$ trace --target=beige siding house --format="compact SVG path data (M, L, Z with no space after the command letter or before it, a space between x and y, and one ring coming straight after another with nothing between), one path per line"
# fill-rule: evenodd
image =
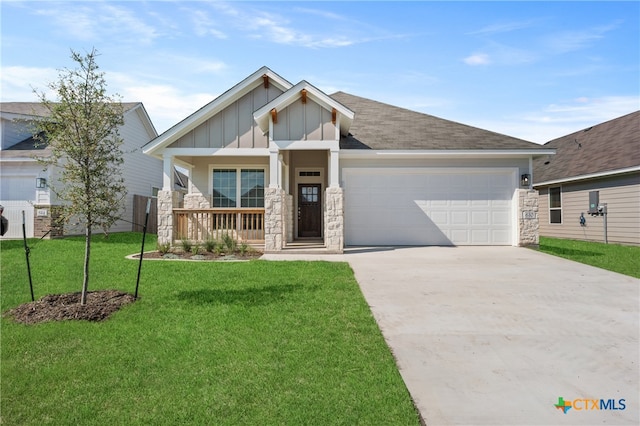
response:
M50 156L50 148L41 145L37 145L32 137L29 122L49 113L40 103L4 102L0 104L1 124L0 177L0 202L5 208L5 214L10 222L9 231L5 238L22 238L22 212L25 212L25 229L28 237L52 236L83 233L82 227L71 224L57 224L55 208L60 202L49 188L49 183L54 182L58 179L58 170L54 167L44 169L36 158ZM123 219L111 227L110 232L132 231L134 195L151 196L162 187L162 162L142 153L141 147L158 135L142 103L124 103L124 124L118 129L123 140L124 163L121 169L128 192L122 214Z
M534 187L540 192L540 235L545 236L591 241L605 241L605 218L602 214L590 215L590 193L597 192L600 205L606 205L606 238L609 243L640 245L640 110L619 118L582 130L549 142L544 146L558 150L553 158L539 158L534 161Z
M292 84L268 68L263 67L147 144L143 151L164 162L164 183L158 197L158 238L161 243L175 243L183 239L201 241L229 234L240 240L263 245L266 252L280 251L294 245L307 243L322 247L329 252L341 252L345 246L378 245L525 245L538 243L538 196L531 187L532 161L539 156L552 155L555 151L529 142L340 92L329 96L306 81ZM182 202L172 189L175 165L189 171L189 189Z

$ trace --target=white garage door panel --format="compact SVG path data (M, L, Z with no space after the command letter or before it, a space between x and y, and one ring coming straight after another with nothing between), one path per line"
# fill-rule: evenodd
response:
M347 245L510 245L512 241L512 199L515 188L515 173L513 169L412 169L347 169L343 171L345 190L345 236Z

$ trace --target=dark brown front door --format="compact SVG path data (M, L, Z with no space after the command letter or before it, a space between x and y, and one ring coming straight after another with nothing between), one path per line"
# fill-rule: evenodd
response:
M321 237L321 184L298 184L298 237Z

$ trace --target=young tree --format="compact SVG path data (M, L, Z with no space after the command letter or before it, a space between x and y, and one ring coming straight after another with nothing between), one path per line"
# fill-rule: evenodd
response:
M61 170L59 185L52 181L50 188L62 202L61 219L66 222L73 218L79 219L85 229L84 275L82 289L81 304L86 304L88 285L92 230L100 226L106 234L109 227L118 220L126 192L120 168L123 161L121 148L122 142L118 129L124 122L122 105L118 97L107 95L105 79L96 62L97 52L94 48L89 54L82 55L72 50L71 57L77 68L60 70L58 80L47 85L59 98L54 102L47 99L45 93L34 90L43 106L49 111L50 115L36 124L36 135L41 142L50 146L52 153L50 157L41 161L47 165L55 165Z

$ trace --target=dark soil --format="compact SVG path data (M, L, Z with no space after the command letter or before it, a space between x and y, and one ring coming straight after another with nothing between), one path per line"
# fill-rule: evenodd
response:
M133 295L115 290L103 290L99 291L92 291L87 293L87 302L84 306L80 304L81 292L63 294L47 295L36 301L24 304L8 311L3 315L11 317L17 322L27 324L34 324L51 321L75 320L98 321L106 320L113 313L122 307L135 301Z
M247 260L256 259L262 256L262 252L256 250L252 250L244 253L238 253L229 254L223 253L217 254L213 252L201 251L196 255L190 252L177 251L173 252L163 253L157 251L143 253L143 259L155 259L178 260L210 260L208 261L217 260ZM134 256L138 260L140 256L139 254Z

